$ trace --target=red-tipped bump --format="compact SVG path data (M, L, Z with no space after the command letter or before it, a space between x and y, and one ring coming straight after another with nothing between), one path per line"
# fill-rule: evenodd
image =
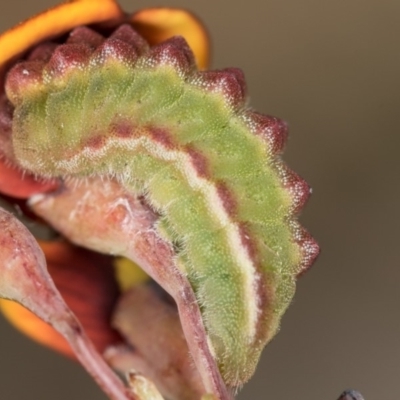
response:
M297 277L303 275L313 264L317 258L320 252L320 249L318 244L312 236L301 226L297 226L295 230L295 240L299 245L301 249L302 253L302 259L298 269Z
M177 69L182 75L186 75L195 70L195 61L193 53L184 38L179 36L175 36L162 43L151 48L149 55L147 59L147 64L151 66L154 65L170 65Z
M38 61L27 61L16 64L10 71L7 76L5 88L7 96L13 104L17 103L21 96L32 88L42 83L42 77L43 63Z
M245 119L253 133L261 137L268 145L272 154L279 154L283 151L288 135L288 128L286 123L282 120L278 118L270 116L260 114L256 112L249 112L245 114Z
M247 91L243 72L237 68L228 68L220 71L207 71L198 73L194 80L194 84L204 88L209 91L222 94L227 102L234 108L239 108L244 105Z
M311 189L307 182L301 177L296 173L287 167L283 165L280 168L283 185L290 192L292 199L292 209L294 213L298 212L303 208L307 201L311 193Z
M138 60L139 55L132 45L125 42L121 40L117 39L110 38L105 41L93 54L91 61L93 64L93 62L97 65L106 63L111 60L117 60L123 63L133 64Z
M139 55L141 55L148 51L149 47L147 43L130 25L124 24L117 29L111 34L110 39L117 39L131 45Z
M49 62L45 68L45 72L55 77L66 78L65 74L69 71L84 67L88 64L88 60L92 52L92 50L89 45L83 44L65 44L57 47L52 56Z
M39 45L33 49L27 58L28 61L39 61L43 63L48 63L51 58L51 57L55 50L59 45L59 44L52 42L46 42Z
M93 49L93 50L100 46L104 41L105 39L102 35L95 31L85 26L81 26L71 31L67 40L66 44L80 44L84 43Z

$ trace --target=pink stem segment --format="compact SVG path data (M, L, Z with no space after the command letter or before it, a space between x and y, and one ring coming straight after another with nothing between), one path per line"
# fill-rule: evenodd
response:
M0 297L16 301L28 309L53 327L67 339L79 360L108 396L113 400L141 400L128 390L105 362L86 335L77 319L62 298L47 271L45 257L33 236L13 215L0 208Z

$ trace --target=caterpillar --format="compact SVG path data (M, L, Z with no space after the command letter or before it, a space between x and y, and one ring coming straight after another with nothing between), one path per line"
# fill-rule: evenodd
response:
M6 95L13 109L12 128L13 157L21 168L42 177L84 179L97 176L116 179L125 190L143 198L158 215L154 230L174 248L176 265L189 280L198 302L211 347L225 381L229 386L236 386L246 381L252 374L264 346L278 330L281 317L293 297L296 278L311 265L318 253L318 245L297 221L297 215L311 192L306 182L286 166L280 158L287 135L287 124L276 118L262 115L249 109L243 72L233 68L217 71L198 71L191 51L182 37L175 37L150 48L130 25L122 25L107 36L86 27L75 28L63 44L47 42L37 46L28 56L9 71L6 81Z

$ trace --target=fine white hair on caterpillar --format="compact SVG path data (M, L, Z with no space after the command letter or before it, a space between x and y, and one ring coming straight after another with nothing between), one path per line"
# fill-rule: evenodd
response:
M280 318L293 297L296 277L312 264L318 253L318 245L297 222L297 214L308 198L310 190L305 181L287 167L280 158L287 135L287 125L277 118L258 114L248 108L243 72L233 68L217 71L198 71L191 51L184 39L177 36L151 48L129 25L123 25L106 37L88 28L78 28L72 31L64 44L46 43L37 46L26 59L16 64L9 72L6 81L6 96L13 109L13 153L18 166L40 177L87 180L94 177L116 179L125 190L135 196L144 196L147 203L158 215L154 228L158 236L174 247L176 265L189 282L195 294L211 347L225 382L234 388L250 379L264 346L278 330Z

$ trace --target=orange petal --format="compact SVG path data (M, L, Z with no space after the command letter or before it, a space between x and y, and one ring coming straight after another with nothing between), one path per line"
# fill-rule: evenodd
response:
M72 358L75 358L74 354L66 340L56 331L49 325L43 321L34 314L16 302L3 299L0 299L0 309L5 317L13 326L32 339L37 342Z
M117 343L121 340L118 334L111 328L110 323L111 314L119 294L118 288L114 278L114 272L111 266L111 258L74 246L66 242L57 241L49 242L40 241L39 243L46 256L48 270L63 298L82 324L87 334L99 352L103 352L107 346ZM63 337L50 326L45 323L35 315L16 303L4 300L0 300L0 307L7 319L17 328L32 339L38 342L75 359L75 357L68 344Z
M192 14L186 10L170 8L148 8L132 14L131 21L135 29L148 41L150 45L155 45L173 36L178 35L183 36L195 54L198 66L201 70L207 68L209 61L209 53L210 47L208 34L202 23Z
M77 26L108 21L122 17L123 13L117 3L113 0L70 0L55 7L47 10L23 22L3 33L0 37L0 68L2 66L34 45L48 38L57 36L67 32Z

